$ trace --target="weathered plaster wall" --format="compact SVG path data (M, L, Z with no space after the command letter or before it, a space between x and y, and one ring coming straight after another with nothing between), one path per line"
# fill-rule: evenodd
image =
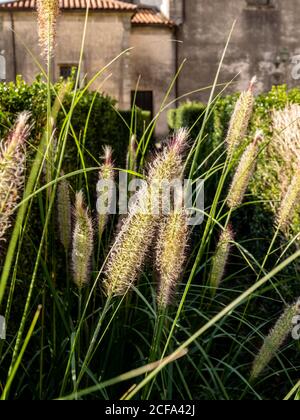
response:
M179 96L212 84L233 20L237 21L221 72L220 82L228 82L234 78L235 82L227 91L244 90L253 74L258 76L258 91L269 90L272 85L286 82L290 86L298 85L300 81L293 78L293 67L292 58L300 54L300 0L271 0L273 7L254 7L254 3L264 3L268 0L169 0L170 17L180 24L177 31L178 44L178 65L186 58L187 62L180 76L177 88ZM94 13L90 14L85 47L83 72L90 78L100 69L128 47L135 48L130 54L126 54L113 65L93 87L99 88L118 99L121 107L126 108L130 107L130 92L135 89L137 78L142 75L140 90L154 90L155 112L157 112L167 89L175 73L175 51L174 34L171 28L163 27L141 26L131 27L130 13ZM17 73L22 73L29 82L39 71L23 44L29 47L36 57L40 57L37 37L36 16L31 12L14 12L16 36L16 45ZM58 44L53 72L58 77L58 64L76 64L78 60L84 22L84 12L70 12L62 14L58 26ZM10 13L0 11L0 50L6 50L8 80L14 79ZM189 95L190 99L207 100L209 89L207 92ZM158 134L166 131L165 113L158 126ZM166 0L152 0L158 4L165 4ZM104 78L111 75L102 86Z
M82 73L89 79L121 53L130 47L130 41L131 15L126 13L90 13L85 42ZM27 81L31 82L39 71L38 67L26 49L26 46L41 62L40 49L38 43L36 16L33 12L14 12L14 22L16 34L16 74L22 74ZM57 33L57 44L53 67L53 73L56 80L59 75L59 66L63 64L78 65L84 27L85 16L84 12L68 12L62 14L58 20ZM106 70L100 78L94 83L93 88L102 90L118 99L121 108L130 108L130 91L131 85L129 56L125 54ZM0 40L0 49L6 49L7 65L7 80L13 80L14 72L12 48L12 33L9 13L1 13L4 18L4 26Z
M0 13L0 51L4 50L4 55L6 63L6 76L8 80L12 80L14 78L13 71L13 58L12 49L13 37L13 33L10 29L11 27L11 23L10 14L6 13Z
M170 29L163 27L157 28L149 26L147 27L133 27L131 34L131 43L133 50L131 54L132 58L132 90L135 90L137 81L141 75L139 90L153 90L154 100L154 113L157 114L160 110L165 96L174 77L175 71L175 52L173 38L173 34ZM157 135L164 135L167 131L167 116L165 110L158 121L157 130ZM175 100L175 93L173 89L167 101L167 103Z
M135 90L138 79L141 75L140 90L151 90L154 94L154 113L158 112L166 92L174 76L175 68L173 33L171 29L164 27L139 26L131 27L131 15L126 13L91 13L89 18L84 48L82 74L87 76L87 80L91 79L94 75L122 52L131 47L135 49L123 55L101 75L91 88L101 90L117 99L121 108L130 109L131 91ZM16 47L16 74L22 74L26 81L31 82L40 71L25 47L29 49L35 57L42 61L37 33L36 17L34 13L21 11L13 14L16 35L15 39ZM85 16L84 12L68 12L59 17L57 29L57 45L53 62L53 74L56 80L59 76L59 65L76 65L79 59ZM14 70L12 48L12 38L10 14L6 12L2 13L4 24L0 39L0 49L6 49L7 67L7 80L14 80ZM166 112L163 112L157 127L157 135L164 135L167 131ZM172 92L169 100L174 99L174 92Z
M292 79L292 57L300 52L300 0L273 0L273 7L260 7L248 6L256 1L249 0L248 5L246 0L185 0L185 20L178 32L178 37L182 42L179 49L179 60L189 59L180 78L179 93L183 94L201 87L209 86L212 82L233 21L237 19L236 26L225 59L221 75L221 82L228 82L240 73L235 84L230 90L243 89L251 78L255 73L258 77L258 91L267 90L274 84L287 82L291 86L297 85L300 81ZM208 94L199 93L190 97L194 98L207 99Z

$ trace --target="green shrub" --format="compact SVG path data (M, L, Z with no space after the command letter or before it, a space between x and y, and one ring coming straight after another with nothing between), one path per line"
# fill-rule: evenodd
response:
M273 202L281 198L280 186L273 167L276 155L271 156L269 151L266 147L261 153L258 160L257 169L250 184L248 194L248 201L258 201L262 204L246 206L239 210L235 216L235 225L240 240L247 237L257 238L250 247L251 251L258 257L265 254L270 239L273 235L275 218ZM252 117L250 124L249 135L253 136L257 128L264 131L266 144L272 140L272 111L286 108L287 104L295 103L300 104L300 89L296 88L289 90L286 85L273 87L271 91L257 96ZM224 142L233 110L239 94L234 94L218 99L213 108L212 116L206 128L205 133L209 141L205 141L206 147L202 148L201 159L209 155L218 146ZM195 140L201 128L203 117L196 123L200 115L204 115L205 107L202 102L184 103L176 110L170 110L168 118L170 129L175 129L182 125L189 127L195 126L191 132L191 138ZM291 226L291 237L299 232L300 224L299 216L296 216ZM206 184L206 197L214 196L214 191L210 190L215 187L215 183ZM224 151L225 145L219 149L218 155L214 154L211 163Z
M87 128L85 142L87 164L91 163L89 156L99 157L103 145L108 144L113 146L116 162L121 163L124 159L124 148L127 148L130 136L129 128L131 121L131 111L115 111L116 101L108 96L98 93L87 91L80 100L75 109L72 120L72 124L77 137L83 140L83 137L87 120L91 107L92 109ZM21 77L17 77L16 83L4 83L0 84L0 95L1 99L0 108L0 138L3 138L7 131L11 126L14 121L17 114L22 111L27 110L31 112L34 123L34 129L32 134L32 138L40 138L42 130L45 125L47 113L47 86L39 76L30 86ZM137 108L135 114L135 128L138 139L142 136L145 128L150 120L150 114ZM77 152L75 142L69 141L66 157L67 161L72 162L77 162ZM64 100L64 106L67 113L70 108L72 99L71 92ZM64 113L61 111L58 118L58 132L64 119ZM54 87L57 92L61 84L59 81ZM53 92L53 101L55 96Z
M168 116L168 122L170 129L174 130L178 129L182 127L187 127L191 129L190 135L194 138L196 138L202 126L205 112L205 105L201 103L193 102L188 102L183 104L176 110L170 110Z
M72 127L77 139L80 143L86 168L97 167L104 145L112 145L114 160L117 167L124 167L126 159L126 152L130 138L130 127L132 116L131 110L118 112L115 108L117 104L115 100L102 94L88 91L84 94L74 110L72 118ZM4 138L16 119L16 115L25 110L31 113L34 124L31 136L32 146L36 146L41 138L46 123L47 113L47 86L39 76L30 86L19 76L15 83L0 83L0 139ZM75 138L70 131L63 164L64 173L69 173L83 168L82 167ZM31 213L30 228L26 233L29 241L33 244L39 240L44 215L40 213L39 206L36 200ZM150 120L150 114L136 108L134 121L134 130L139 140ZM22 277L27 274L29 278L32 274L32 262L34 258L34 247L30 247L30 251L24 249L21 257ZM96 185L98 173L90 171L87 176L89 185L89 197L93 207L95 203ZM85 187L83 176L78 176L70 179L74 191ZM65 97L63 105L66 113L70 109L72 101L72 92ZM57 136L65 119L64 111L60 110L57 121ZM35 157L36 147L28 147L29 155L28 172L30 168L30 157ZM62 82L58 82L54 86L55 91L58 92ZM0 257L0 266L4 259ZM53 92L52 101L56 98ZM61 247L57 243L58 250Z
M169 128L173 131L183 127L190 129L190 136L194 141L198 136L202 127L204 120L206 108L204 104L200 102L187 102L183 103L177 110L171 109L168 113L168 122ZM199 162L203 162L203 156L207 156L214 147L213 145L214 141L214 115L211 115L209 119L206 124L206 134L202 141L200 151L199 158Z
M264 201L264 206L265 210L274 214L278 206L273 203L282 199L281 181L278 177L279 170L275 168L280 167L284 170L280 159L280 155L272 144L273 139L272 120L272 111L284 109L288 104L300 104L300 89L296 89L288 90L287 85L282 86L274 87L268 94L259 96L256 101L255 112L252 121L252 130L259 127L264 131L266 139L266 143L271 145L263 150L259 158L256 172L251 183L250 188L251 193L260 200ZM300 223L299 216L297 213L290 225L289 236L292 237L299 233ZM286 172L288 178L291 175Z

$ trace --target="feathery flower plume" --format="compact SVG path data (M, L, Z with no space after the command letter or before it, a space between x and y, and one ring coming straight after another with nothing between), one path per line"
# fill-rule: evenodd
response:
M272 140L268 145L268 154L272 166L271 177L267 184L277 182L280 188L275 192L273 210L276 215L276 221L278 229L287 236L291 228L291 235L294 229L293 224L295 216L299 213L300 199L300 106L297 104L288 104L284 109L273 111L272 116L273 133Z
M156 158L150 167L146 185L139 191L137 200L127 216L117 237L106 266L105 279L103 284L105 293L109 296L118 295L124 295L136 280L153 240L161 214L153 212L153 190L159 188L164 181L171 181L183 172L183 162L182 153L186 145L187 137L187 132L184 130L180 130L175 134L170 143Z
M239 147L246 136L251 116L253 111L254 101L253 89L257 79L254 77L250 82L248 90L242 93L239 98L236 104L230 123L229 128L226 139L227 149L229 157L233 158L232 157L235 152Z
M72 236L71 227L71 214L72 212L71 207L70 190L70 186L69 182L65 179L64 179L58 183L57 201L58 219L60 240L65 249L66 253L68 253L71 241L71 234ZM62 176L64 175L62 172Z
M283 228L283 229L287 227L295 212L299 208L300 190L300 166L298 170L294 176L290 185L284 197L283 198L278 212L277 221L278 228Z
M268 144L268 149L277 157L280 162L280 171L283 170L279 179L281 181L288 178L287 182L284 184L289 184L290 178L288 175L292 174L299 169L300 153L300 104L289 104L282 110L275 110L272 115L273 135L272 141Z
M149 186L153 182L171 181L180 177L181 177L183 169L183 153L187 147L188 131L185 129L179 129L173 136L170 141L168 146L164 148L162 152L156 156L157 157L150 166L148 176Z
M120 296L124 295L136 280L152 242L156 227L156 223L154 217L150 214L145 214L140 208L135 208L124 222L120 232L117 236L115 244L106 266L106 277L103 284L104 290L107 296Z
M214 257L213 256L210 278L210 285L212 289L212 294L215 294L224 276L225 271L229 256L230 252L231 245L234 240L234 235L231 226L228 226L222 233L219 240Z
M85 206L83 192L81 191L76 194L76 200L74 212L75 220L75 226L73 234L73 248L72 252L73 274L74 283L80 288L81 288L89 282L89 277L91 258L93 250L93 228L92 221Z
M290 333L292 332L293 326L293 318L298 315L300 315L300 298L294 305L292 305L287 307L282 315L277 322L274 328L270 332L263 345L255 360L252 368L251 379L253 380L259 377L259 376L273 358L285 341Z
M112 149L109 145L104 148L104 157L103 155L104 162L100 168L99 177L99 181L97 185L97 200L98 222L98 229L99 237L101 238L108 220L109 210L111 206L112 200L113 187L114 175L114 167L112 157Z
M56 30L57 20L59 13L59 0L37 0L38 23L39 41L40 46L42 50L42 55L48 60L53 56L55 46ZM48 61L48 66L50 64Z
M20 196L21 191L24 185L25 177L25 158L26 160L25 150L26 142L29 136L30 130L28 123L30 114L25 112L20 114L13 129L12 129L7 138L0 143L0 242L5 240L5 235L11 224L11 218Z
M136 157L137 149L137 140L136 135L132 135L128 149L127 159L127 163L126 166L127 170L136 171L137 169L137 155Z
M184 266L186 258L186 250L188 239L188 232L187 215L184 208L177 208L168 216L161 223L157 240L156 255L156 266L160 275L158 295L157 298L159 307L164 309L170 304Z
M227 204L229 208L234 209L241 205L242 203L256 165L259 148L259 142L262 140L263 136L261 132L257 132L253 142L249 145L243 154L232 181L231 187L227 199Z

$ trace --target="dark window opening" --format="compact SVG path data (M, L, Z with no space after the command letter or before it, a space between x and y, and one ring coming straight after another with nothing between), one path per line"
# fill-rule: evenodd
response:
M152 119L154 110L153 105L153 91L132 91L131 94L131 105L133 106L134 104L138 107L145 111L149 111L151 113L151 117Z
M60 65L60 69L59 67L60 73L60 77L61 77L66 80L67 79L74 75L76 76L77 70L77 66L75 65L70 64L66 65Z
M270 7L274 7L274 0L246 0L247 5L251 7L259 7L257 8L263 7L261 8Z

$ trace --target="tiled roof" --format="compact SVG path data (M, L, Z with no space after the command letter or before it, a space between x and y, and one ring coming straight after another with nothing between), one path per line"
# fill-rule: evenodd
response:
M173 26L173 22L168 19L155 8L147 7L139 7L133 4L117 0L59 0L61 10L75 10L86 9L89 2L90 10L122 11L126 11L134 13L132 19L132 24L137 25L160 25ZM11 10L34 10L37 6L37 0L18 0L2 4L0 0L0 9Z
M158 9L148 7L148 8L139 7L134 15L132 19L132 23L136 25L160 25L173 26L174 24L171 20L167 19L164 15L157 10Z
M91 10L111 10L130 11L134 11L137 6L129 3L117 0L59 0L61 10L62 9L71 9L75 10L82 9L86 9L89 2ZM12 2L6 3L0 3L0 7L6 9L36 9L37 0L17 0Z

